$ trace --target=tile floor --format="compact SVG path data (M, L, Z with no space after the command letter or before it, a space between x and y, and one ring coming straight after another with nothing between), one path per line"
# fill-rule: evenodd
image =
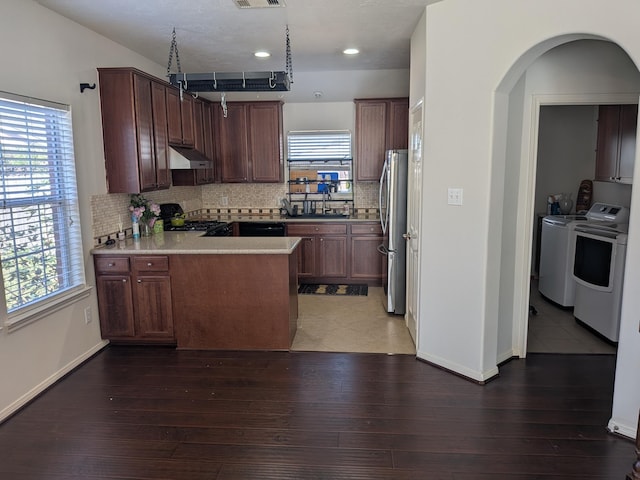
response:
M299 295L299 307L298 330L292 346L293 351L317 351L415 354L415 346L405 325L404 317L385 313L383 306L384 289L377 287L369 287L369 295L363 296ZM614 354L617 349L576 322L570 310L561 309L541 297L537 289L537 284L534 279L531 284L531 304L537 309L538 314L529 318L528 353L575 353Z
M584 327L575 320L571 308L561 308L541 296L537 288L537 280L531 280L530 302L538 311L538 315L530 315L529 320L528 340L527 350L531 353L577 353L600 354L615 354L617 348Z
M388 314L383 307L384 292L382 287L369 287L368 296L301 295L298 296L299 306L298 328L291 350L298 351L359 352L372 353L415 354L415 347L405 323L403 316Z

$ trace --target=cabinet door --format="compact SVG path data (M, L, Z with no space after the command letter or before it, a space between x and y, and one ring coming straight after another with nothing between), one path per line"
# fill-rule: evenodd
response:
M156 189L156 176L154 152L153 117L152 109L151 80L134 74L134 101L136 117L136 131L138 147L138 159L139 181L141 191L148 191Z
M254 182L281 182L283 177L282 124L282 107L280 103L265 102L247 105L249 161L250 180Z
M317 256L315 248L317 241L316 237L303 237L298 247L298 267L297 269L299 278L313 277L316 273L316 256Z
M182 123L179 91L173 88L166 88L167 119L168 139L169 144L176 145L182 145Z
M318 248L319 250L319 272L320 276L331 277L347 277L347 245L346 236L324 236L319 238Z
M135 290L136 334L138 338L171 338L174 336L173 329L173 323L170 278L168 275L138 275L136 279Z
M389 125L387 149L408 149L408 133L409 111L409 101L407 97L406 99L391 100L389 103Z
M151 88L153 123L156 182L158 188L169 188L171 183L168 156L167 118L166 101L166 86L152 81Z
M382 255L378 251L378 247L382 242L382 237L370 236L351 236L351 248L350 277L356 280L382 280L382 271L383 259Z
M388 126L387 113L387 103L383 101L374 101L366 100L356 102L356 150L355 163L356 179L363 181L375 181L379 180L384 160L387 143L386 139Z
M135 334L133 304L133 296L131 284L131 277L128 275L97 275L96 280L100 322L102 338L109 339L128 337L133 337Z
M184 93L180 105L182 129L182 144L187 147L195 147L195 135L194 112L194 99L190 94Z
M638 105L622 105L620 113L620 150L618 166L618 180L627 183L632 183L635 160Z
M214 142L213 111L211 104L205 103L203 106L203 124L204 150L205 156L212 161L214 165L216 160ZM199 176L199 183L213 183L215 180L215 167L208 169L204 169L202 173Z
M203 154L205 153L204 137L203 122L203 103L200 99L196 99L193 104L193 116L194 138L194 149L198 151Z
M617 166L619 150L619 124L620 110L618 105L601 105L599 109L596 159L596 166L595 179L603 181L613 181L617 176Z
M249 180L247 149L247 133L246 135L247 123L245 113L245 108L243 104L235 104L229 103L227 106L227 117L223 117L220 106L216 110L217 138L219 167L221 174L221 181L230 183L239 182L248 182Z

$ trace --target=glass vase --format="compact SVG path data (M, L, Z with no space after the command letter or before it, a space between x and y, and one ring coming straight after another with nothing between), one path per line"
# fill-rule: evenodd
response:
M141 237L147 237L151 236L152 232L152 229L147 221L143 220L141 220L139 225L140 229L140 233Z

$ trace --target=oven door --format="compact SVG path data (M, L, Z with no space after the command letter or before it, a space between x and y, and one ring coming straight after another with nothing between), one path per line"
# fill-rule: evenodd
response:
M612 292L617 248L616 233L601 232L595 233L586 230L582 231L575 228L575 251L573 271L573 276L576 282L597 291Z

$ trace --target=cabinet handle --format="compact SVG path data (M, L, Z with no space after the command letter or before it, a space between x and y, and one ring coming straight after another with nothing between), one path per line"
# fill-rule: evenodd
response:
M150 263L149 261L147 264L148 267L151 267L152 265L151 261Z
M138 278L137 283L141 283L143 282L139 279Z
M122 282L125 283L127 282L127 279L122 279Z
M113 263L108 263L107 267L108 266L109 267L113 267L116 265Z

